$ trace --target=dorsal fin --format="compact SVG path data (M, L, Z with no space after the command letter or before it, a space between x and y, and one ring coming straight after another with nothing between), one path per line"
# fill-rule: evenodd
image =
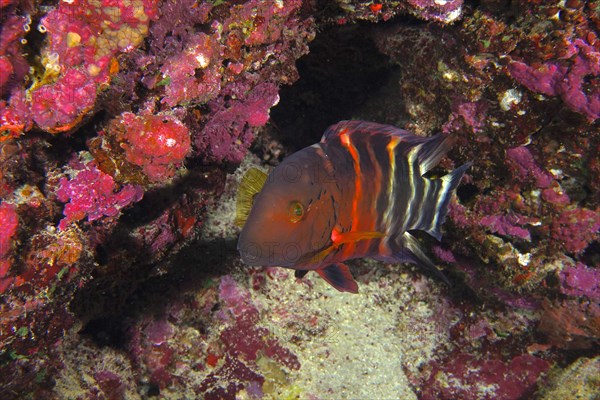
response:
M445 135L439 134L429 137L419 136L407 131L394 126L365 121L353 120L346 120L328 127L321 139L321 143L327 142L343 134L356 135L385 135L399 138L401 146L405 149L407 155L412 149L415 153L414 161L418 162L420 174L423 175L439 163L440 159L445 155L451 146L452 138L450 135Z
M263 171L252 166L243 176L237 191L235 224L240 227L243 227L246 221L252 207L255 195L259 193L264 185L268 175Z

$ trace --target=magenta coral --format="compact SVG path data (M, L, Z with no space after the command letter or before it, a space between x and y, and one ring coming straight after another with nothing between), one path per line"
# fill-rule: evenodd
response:
M520 61L513 61L509 66L509 71L513 78L532 91L551 96L560 96L569 108L586 116L592 122L600 117L600 86L597 82L600 78L600 53L583 40L577 38L566 53L571 57L571 65L560 62L548 62L535 67Z
M18 225L18 218L15 206L6 202L2 202L0 205L0 259L3 259L9 252L12 246L12 240L17 231Z
M172 107L183 102L190 102L205 103L218 95L221 88L221 75L219 71L221 64L218 52L218 46L210 36L200 33L190 40L194 43L180 54L168 60L162 68L162 79L166 83L165 95L161 101Z
M535 185L539 188L545 188L549 187L554 179L551 174L541 169L534 160L533 156L527 147L522 146L520 147L512 148L506 150L506 155L508 160L514 167L518 177L521 179L525 179L531 176L535 181Z
M0 295L9 287L13 280L13 278L7 275L11 266L11 262L9 258L13 243L13 239L16 234L18 229L19 221L15 206L9 203L3 202L0 205Z
M225 97L221 97L209 103L213 115L200 134L195 137L195 144L199 152L205 154L205 158L211 161L240 163L255 136L252 128L260 127L268 121L270 108L277 103L279 99L277 86L270 83L262 83L251 89L244 83L229 86L223 90L223 94L232 98L225 101Z
M512 213L514 214L502 215L497 216L495 215L489 215L483 216L480 220L480 224L488 228L491 232L506 236L511 236L530 241L531 237L529 231L521 226L519 226L529 222L529 218Z
M93 82L89 82L87 76L83 73L75 69L69 69L61 79L53 84L44 86L33 92L32 96L31 111L33 115L34 122L42 129L52 132L56 132L70 128L82 119L86 112L92 108L96 99L96 87Z
M569 197L561 188L552 175L552 174L542 169L535 161L532 155L526 146L522 146L506 150L507 159L510 165L515 171L518 178L525 180L533 178L538 189L542 189L542 198L551 204L564 205L571 203Z
M565 267L559 274L559 278L561 283L561 292L568 295L577 297L584 296L596 301L600 301L600 269L596 268L590 268L581 263L578 263L574 266Z
M68 202L65 206L63 213L65 217L59 222L59 229L65 230L70 222L82 220L86 215L89 221L93 221L104 216L113 217L117 216L124 207L141 199L143 194L141 187L134 185L127 185L120 187L115 182L111 176L100 171L94 161L83 162L75 161L72 165L75 171L71 179L61 178L57 192L58 199L63 202Z

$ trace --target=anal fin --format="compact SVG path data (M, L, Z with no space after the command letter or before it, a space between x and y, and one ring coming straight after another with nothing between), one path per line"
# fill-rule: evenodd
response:
M336 263L323 268L316 269L316 272L327 282L339 291L343 292L358 293L358 284L354 279L347 265L340 263Z

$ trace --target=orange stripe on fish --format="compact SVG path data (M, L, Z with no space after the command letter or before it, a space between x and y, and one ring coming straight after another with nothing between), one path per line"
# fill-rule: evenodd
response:
M355 183L354 188L355 190L352 202L351 219L352 217L351 231L357 229L359 221L359 205L362 198L362 186L360 164L360 158L357 150L352 143L348 129L343 129L340 133L340 140L342 144L347 150L352 157L355 176ZM348 242L342 250L343 254L352 254L356 248L356 242Z
M358 153L351 141L348 129L345 129L340 132L340 139L342 144L348 151L353 159L353 163L355 175L355 191L352 203L352 229L354 229L357 225L359 215L358 214L358 207L359 203L362 198L362 187L360 167L360 158Z
M395 179L396 157L396 148L401 141L400 137L392 136L386 148L390 167L389 180L387 189L388 191L388 199L387 206L382 219L382 224L386 226L384 230L389 236L389 228L391 223L392 215L395 203L394 199L395 195ZM380 242L379 250L382 255L389 255L390 251L386 238Z

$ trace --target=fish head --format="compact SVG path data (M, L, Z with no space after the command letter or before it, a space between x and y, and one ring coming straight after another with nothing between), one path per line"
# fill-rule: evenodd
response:
M280 266L292 268L307 264L313 255L319 254L331 244L331 233L335 223L334 183L327 159L313 146L300 151L287 158L269 174L261 190L255 197L238 242L238 250L244 263L254 266Z

